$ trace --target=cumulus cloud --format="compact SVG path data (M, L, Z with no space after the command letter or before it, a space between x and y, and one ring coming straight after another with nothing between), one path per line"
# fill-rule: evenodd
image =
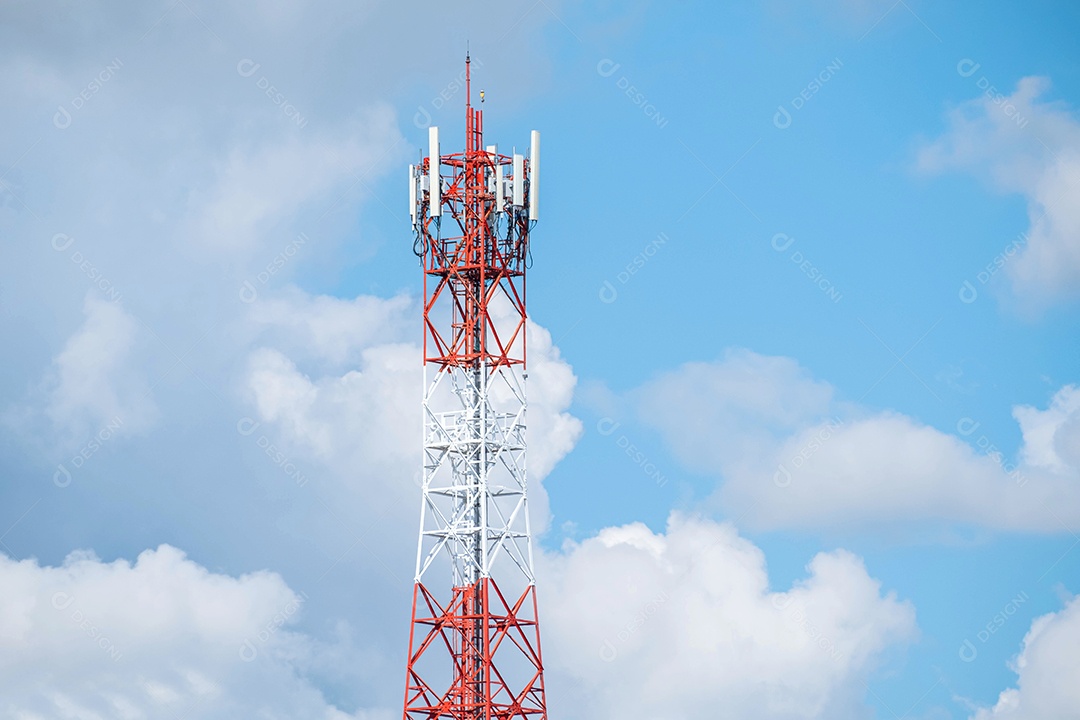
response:
M1080 387L1066 386L1056 393L1047 409L1043 410L1028 406L1017 406L1012 414L1021 426L1024 442L1020 456L1027 465L1058 473L1065 473L1080 466Z
M94 289L85 296L83 307L84 320L67 339L36 386L23 401L8 406L4 413L5 425L31 442L41 442L38 434L55 439L56 444L65 446L87 442L88 437L137 434L150 428L159 416L151 386L137 360L135 352L140 333L137 321L120 303L103 298Z
M131 367L131 354L138 330L137 322L120 304L102 299L92 291L86 295L83 309L86 319L54 359L47 413L56 425L68 426L81 420L101 425L120 417L127 429L137 429L151 421L155 413L148 385L141 373Z
M402 139L397 130L394 112L388 106L376 106L360 119L342 124L322 136L285 138L281 142L249 149L234 148L215 168L215 180L209 188L193 190L189 198L189 237L200 251L226 255L251 253L271 229L295 217L307 204L317 199L326 204L326 193L344 184L347 189L362 184L364 178L384 169L380 163L399 158L392 153ZM339 198L331 198L328 213Z
M907 523L968 523L995 528L1049 532L1080 529L1080 464L1077 459L1080 406L1074 386L1062 387L1047 410L1018 406L1014 411L1025 439L1016 462L1005 456L974 420L961 419L954 433L942 431L895 412L873 410L834 401L831 386L811 378L793 361L735 350L716 363L686 365L651 382L638 392L643 419L658 429L677 456L686 466L724 478L716 496L723 506L755 527L778 528L870 527Z
M313 379L302 373L288 357L278 350L263 348L251 352L247 385L259 420L275 424L292 444L335 468L358 467L376 471L411 464L418 458L419 396L420 379L418 353L415 347L404 345L386 345L367 348L361 354L359 368L337 376L325 376Z
M312 298L294 289L253 312L279 346L258 348L250 354L245 387L258 421L273 424L285 442L354 481L358 473L380 484L402 485L402 478L412 478L414 487L419 483L420 435L420 402L423 382L420 347L414 343L398 342L410 327L420 330L417 323L404 323L405 310L417 312L416 304L405 298L383 299L368 297L344 300L326 297ZM527 326L529 349L528 410L530 509L539 531L548 525L548 498L540 482L573 447L583 430L580 421L568 413L576 380L571 367L561 357L548 331L530 321ZM309 361L317 374L307 375L292 357L293 351ZM356 365L340 371L343 358L356 358Z
M548 676L553 711L570 718L663 717L709 717L718 697L738 717L799 718L862 718L863 683L892 650L903 647L916 633L913 607L881 589L857 557L843 551L820 553L807 566L808 576L782 591L770 589L763 552L727 525L674 514L665 533L656 534L639 524L604 529L594 538L539 557ZM366 667L374 678L388 669L351 644L346 629L327 642L296 629L307 610L308 596L292 589L276 573L261 571L236 577L208 571L172 546L142 552L136 561L103 562L89 552L75 552L56 567L0 555L0 711L11 717L161 718L188 717L204 720L241 716L379 720L393 716L393 708L357 709L329 701L319 688L326 657L348 658L351 670Z
M138 552L147 536L163 535L213 554L216 562L269 564L304 588L317 581L334 588L311 598L321 625L347 618L364 638L400 654L405 626L384 621L404 603L415 543L416 502L379 521L379 509L413 492L419 461L419 327L414 300L406 297L339 300L319 294L331 287L399 283L392 265L366 266L382 232L380 221L363 213L400 217L409 232L400 196L379 198L387 171L408 162L406 144L426 140L425 122L459 124L463 105L457 61L432 75L432 63L398 40L414 28L417 8L393 3L293 2L253 10L250 3L157 0L122 10L101 2L79 3L48 20L33 1L0 3L0 78L9 122L0 139L0 228L8 239L0 274L0 323L15 341L3 349L2 395L20 398L27 387L46 388L8 412L18 428L29 414L40 419L40 446L0 456L10 522L32 504L21 496L45 486L59 494L4 538L8 546L29 551L88 543ZM480 34L472 40L473 69L512 119L515 103L544 85L549 59L541 47L560 3L531 9L508 5L486 8ZM536 354L531 385L534 480L538 481L570 447L580 427L567 412L574 374L552 347ZM149 429L122 453L102 452L63 492L50 481L61 458L49 415L89 424L73 438L83 444L99 419L123 411L124 427ZM122 308L83 298L95 281L48 242L57 232L78 238L76 249L124 296ZM448 30L434 52L461 59L460 32L476 32L476 16L436 3L423 3L425 15ZM385 682L378 671L332 681L337 695L400 698L396 663ZM310 482L298 488L269 444L284 445ZM101 522L120 502L139 523ZM519 48L513 67L493 61L506 47ZM373 597L361 611L351 599L360 585ZM282 290L299 276L317 293ZM302 234L308 239L296 254L279 255ZM541 484L532 505L547 514ZM306 120L297 123L275 91ZM299 707L292 717L322 717ZM391 252L409 256L408 240ZM400 118L384 101L401 102Z
M1022 650L1010 665L1018 677L1016 686L1003 691L994 707L979 709L971 720L1041 720L1045 718L1059 718L1074 717L1080 705L1080 685L1075 681L1080 675L1080 653L1076 652L1080 644L1080 599L1074 598L1060 612L1048 614L1035 619L1023 642Z
M721 702L727 717L786 718L865 718L863 683L891 648L900 647L915 636L915 620L912 606L883 591L858 558L845 551L818 553L807 567L808 576L782 591L771 590L763 552L727 524L673 514L664 533L654 533L640 523L604 529L594 537L542 559L544 630L553 685L563 691L551 700L556 711L574 718L678 717L714 717Z
M418 457L414 431L419 425L420 364L417 346L402 341L406 334L408 314L417 307L407 296L385 299L366 295L347 300L326 296L313 296L291 287L284 292L255 302L251 307L251 319L259 331L250 352L243 381L245 393L259 421L275 424L290 445L331 467L351 471L366 467L377 475L391 472L397 476Z
M531 480L540 480L547 476L559 461L573 449L583 430L582 422L568 412L577 380L569 363L563 359L548 330L528 320L527 329L529 353L528 410L529 475Z
M804 425L807 419L825 415L832 401L833 389L827 383L816 381L793 358L769 357L742 350L731 350L720 363L693 362L682 365L677 372L661 375L638 394L639 412L647 422L661 429L677 454L697 471L710 472L737 452L760 453L775 445L777 440Z
M258 572L237 577L209 572L172 546L143 551L133 564L123 559L108 564L85 552L72 553L60 567L43 566L32 560L17 561L0 554L0 712L12 718L144 718L148 720L182 717L205 719L253 716L272 718L304 717L338 720L376 717L362 713L351 716L330 704L305 676L310 657L319 650L319 642L290 628L303 612L306 597L291 590L276 573Z
M1043 99L1051 84L1046 77L1027 77L1020 80L1011 96L995 89L975 65L963 65L964 72L969 72L986 94L949 112L947 132L920 149L916 166L925 172L965 171L989 180L997 191L1023 195L1027 201L1029 226L1025 235L1016 242L1020 250L1012 259L1013 238L1000 239L999 246L989 245L987 262L1009 248L1004 267L1012 281L1013 291L1026 305L1037 309L1055 302L1077 298L1080 286L1080 120L1069 106Z
M305 361L324 362L335 368L357 363L361 352L370 346L414 340L420 329L419 317L420 307L406 294L387 299L371 296L359 296L351 300L324 295L310 295L292 285L251 305L250 322L264 337L286 349L292 357Z

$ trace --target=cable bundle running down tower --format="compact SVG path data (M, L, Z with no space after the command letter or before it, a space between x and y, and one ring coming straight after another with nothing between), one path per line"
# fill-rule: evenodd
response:
M407 720L494 720L510 719L547 720L527 496L526 467L526 323L525 280L531 229L538 217L539 132L532 131L529 156L499 154L497 146L483 146L482 112L471 107L470 60L466 58L466 150L442 156L437 126L429 128L429 156L409 170L410 213L424 275L423 491L403 718Z

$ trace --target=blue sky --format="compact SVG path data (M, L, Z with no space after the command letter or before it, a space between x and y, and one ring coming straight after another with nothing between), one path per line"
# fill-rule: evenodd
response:
M1 550L7 555L8 608L45 607L0 635L32 670L69 658L57 676L84 689L67 693L39 680L5 690L14 709L54 718L73 707L109 714L108 692L159 718L171 702L145 688L166 687L199 718L276 704L300 717L383 718L397 714L415 536L420 278L405 210L404 168L426 143L428 122L441 126L444 150L463 144L463 93L454 88L469 39L476 87L484 89L487 141L522 148L537 128L544 144L543 218L535 230L528 305L535 327L530 448L550 598L551 707L568 717L603 717L640 690L642 706L702 718L708 702L727 703L733 717L1028 718L1075 714L1070 679L1080 667L1080 376L1080 71L1080 9L1064 2L934 4L912 0L767 0L748 4L556 2L401 9L390 3L280 2L259 9L186 0L122 11L99 4L9 4L0 14L6 135L0 142L0 229L8 261L0 272L0 322L6 333L0 403ZM806 590L806 612L845 653L833 666L806 651L797 631L786 641L770 613L739 615L722 586L750 587L755 609ZM641 611L640 592L672 596L611 667L593 664L592 647L616 632L571 611L588 603L619 619ZM75 598L146 669L96 676L97 650L54 593ZM710 617L748 631L748 657L776 657L772 668L742 679ZM177 599L176 631L143 628L144 592ZM294 605L257 662L236 665L234 647ZM679 665L702 682L674 702L653 684ZM725 549L724 561L679 565L701 534ZM801 699L798 711L769 703L771 693ZM718 643L709 654L691 642L696 632ZM220 683L205 693L190 672Z
M1071 48L1079 11L1058 2L988 8L842 3L805 7L776 2L752 8L639 5L617 32L595 29L596 7L569 9L546 32L553 47L550 76L519 116L546 132L546 208L530 301L534 317L550 328L584 384L622 393L683 362L715 360L730 346L794 358L847 400L907 415L952 435L962 418L977 418L983 435L1014 459L1022 439L1010 412L1014 404L1041 404L1057 387L1076 381L1078 339L1075 301L1033 311L1007 291L999 274L984 288L977 274L1030 225L1023 196L990 188L976 173L927 173L918 170L918 148L947 131L947 112L978 99L987 84L1008 96L1024 76L1045 76L1053 83L1044 101L1072 107L1077 95L1076 53ZM1077 582L1076 535L1048 526L1045 533L1003 535L963 525L879 534L824 528L803 535L778 532L751 535L767 549L773 578L786 583L819 548L841 545L861 554L884 582L915 602L924 635L871 701L883 718L929 691L912 713L955 712L955 695L988 702L1008 678L1006 665L1034 617L1054 609ZM716 479L684 470L648 428L625 418L634 441L671 482L661 488L627 475L638 468L593 426L605 413L585 395L574 403L589 431L547 482L557 520L573 521L575 534L638 519L661 529L671 507L694 508ZM959 660L954 647L1020 591L1033 597L971 667ZM789 260L799 250L842 295L837 301L827 296ZM616 276L661 233L668 238L624 286ZM632 84L654 106L662 124L621 91ZM797 110L791 103L819 74L826 79ZM983 291L974 303L963 303L958 294L966 279ZM597 296L603 281L615 282L619 298L608 305ZM773 122L779 104L791 114L791 125L781 130ZM777 232L796 239L783 253L774 250ZM558 267L557 277L544 283L544 267ZM500 91L488 88L494 109Z

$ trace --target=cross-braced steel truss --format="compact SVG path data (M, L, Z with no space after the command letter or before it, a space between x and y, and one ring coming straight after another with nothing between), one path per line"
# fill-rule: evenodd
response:
M482 113L466 104L466 152L441 156L435 129L430 136L432 151L421 164L410 168L411 213L416 234L415 248L424 269L424 319L423 472L421 518L417 548L414 597L404 709L404 720L547 720L527 495L526 452L526 341L525 275L529 254L529 234L537 213L535 200L538 136L534 133L531 157L501 155L482 143ZM439 586L449 584L449 597L440 602Z

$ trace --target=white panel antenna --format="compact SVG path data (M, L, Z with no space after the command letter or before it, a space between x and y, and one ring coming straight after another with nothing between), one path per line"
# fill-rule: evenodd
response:
M529 219L535 221L539 219L539 181L540 159L540 133L534 129L531 133L530 159L529 168Z
M513 158L513 206L521 208L524 204L524 159L523 155L514 153Z
M417 218L417 182L415 166L410 164L408 167L409 183L409 208L412 225L415 229Z
M492 165L492 167L488 176L488 180L489 192L494 194L496 191L496 169L498 165L497 149L497 145L489 145L485 148Z
M429 173L430 177L429 202L429 215L435 217L441 216L441 161L437 126L430 126L429 131Z
M505 200L505 179L502 165L497 163L494 169L495 173L496 205L496 212L500 213L504 212Z

